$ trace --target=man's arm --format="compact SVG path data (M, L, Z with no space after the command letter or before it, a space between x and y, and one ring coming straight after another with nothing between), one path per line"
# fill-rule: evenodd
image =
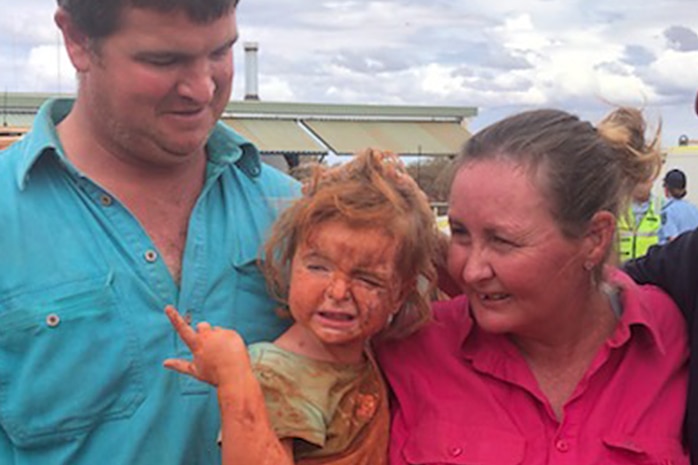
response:
M698 293L698 229L681 235L672 241L662 246L653 246L644 257L629 261L624 266L624 270L637 282L641 284L652 284L661 288L670 295L680 308L686 317L691 321L696 304Z

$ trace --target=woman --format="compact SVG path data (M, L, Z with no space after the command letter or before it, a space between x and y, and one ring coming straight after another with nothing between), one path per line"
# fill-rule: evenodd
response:
M451 190L449 209L451 240L448 252L448 273L459 283L463 295L451 301L436 304L434 322L406 340L381 345L378 356L394 394L390 455L392 464L572 464L689 463L681 437L687 378L687 344L682 316L668 297L656 288L637 286L626 276L605 266L612 252L616 217L633 186L656 175L659 159L655 143L644 143L645 124L639 111L621 107L595 127L565 112L543 109L519 114L486 128L470 140L459 157Z

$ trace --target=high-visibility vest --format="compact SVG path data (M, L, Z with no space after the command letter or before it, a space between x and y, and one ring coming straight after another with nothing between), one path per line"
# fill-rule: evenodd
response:
M638 224L632 224L628 223L629 220L635 223L635 216L631 206L627 214L620 217L617 222L618 236L618 249L620 260L622 262L645 255L650 247L659 242L659 230L662 224L661 217L661 203L660 199L654 198L650 203L648 209Z

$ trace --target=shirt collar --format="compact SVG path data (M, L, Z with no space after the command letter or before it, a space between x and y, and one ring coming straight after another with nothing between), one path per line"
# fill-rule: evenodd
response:
M655 347L662 354L666 353L666 343L659 330L661 317L651 308L651 304L647 300L642 298L643 294L639 286L628 275L617 269L609 269L609 281L611 286L620 289L623 312L618 324L612 335L607 341L611 348L615 348L627 343L631 337L638 338L638 342ZM477 360L477 364L484 366L496 366L500 369L511 369L506 361L520 356L514 344L505 336L487 333L476 326L469 312L464 312L470 320L463 325L462 337L460 346L466 359ZM467 299L461 296L461 305L467 305ZM632 329L638 330L633 333Z
M22 152L21 160L18 166L17 177L20 190L25 188L31 170L41 156L47 153L53 153L63 160L67 159L57 134L56 127L67 115L73 107L74 99L49 99L40 108L34 120L31 133L26 136L19 147ZM225 124L219 121L214 127L207 142L207 150L209 162L214 165L222 167L234 163L248 176L252 178L259 176L261 172L261 161L259 152L253 144Z
M207 147L209 162L216 165L227 165L234 162L248 177L256 177L260 175L261 171L261 160L260 155L256 147L250 142L220 120L214 127L207 143Z
M57 154L60 158L65 159L64 153L56 132L56 125L69 113L74 101L70 99L50 99L41 106L34 120L31 131L22 140L17 142L21 151L21 157L17 167L17 178L20 191L25 188L31 170L40 157L47 153Z
M644 294L639 286L626 273L614 268L609 274L609 278L611 285L619 289L623 312L618 327L611 337L609 343L611 347L618 347L624 344L631 336L631 329L638 328L646 337L641 338L647 343L657 348L660 353L665 354L667 341L665 341L659 328L661 324L661 317L648 299L642 298Z

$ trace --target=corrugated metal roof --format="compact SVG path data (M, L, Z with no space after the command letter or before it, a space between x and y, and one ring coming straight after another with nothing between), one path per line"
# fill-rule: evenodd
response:
M223 118L222 121L229 125L243 136L255 144L262 153L293 153L316 154L326 154L328 150L319 144L299 126L297 122L292 120L274 120L239 118Z
M244 100L242 101L230 101L226 108L226 113L232 116L267 115L278 115L291 116L304 119L344 119L348 118L363 119L397 118L429 120L443 119L460 120L477 116L477 108L473 107L416 106L402 105L333 104L282 102L272 102L264 101Z
M289 117L296 116L307 118L383 118L413 118L430 120L432 119L447 118L460 120L477 116L477 107L418 106L414 105L383 105L349 104L303 103L293 102L278 102L247 100L235 100L227 104L224 116L232 116L243 117L272 115ZM74 98L75 94L63 93L38 93L8 92L0 95L0 107L6 110L26 109L34 112L46 99L54 97L65 97Z
M384 150L390 150L401 155L454 155L459 151L463 143L470 137L470 133L459 124L454 122L414 122L392 121L303 121L317 137L327 144L336 154L350 154L364 147L372 147Z
M342 104L326 104L254 101L229 101L222 119L258 146L263 154L324 154L331 150L338 154L350 154L364 147L371 146L406 155L449 155L457 153L463 143L470 135L464 125L467 118L477 115L477 109L472 107L454 107ZM23 127L30 127L38 107L46 98L70 96L65 94L5 93L0 100L0 124ZM299 126L299 122L318 136L318 141Z

